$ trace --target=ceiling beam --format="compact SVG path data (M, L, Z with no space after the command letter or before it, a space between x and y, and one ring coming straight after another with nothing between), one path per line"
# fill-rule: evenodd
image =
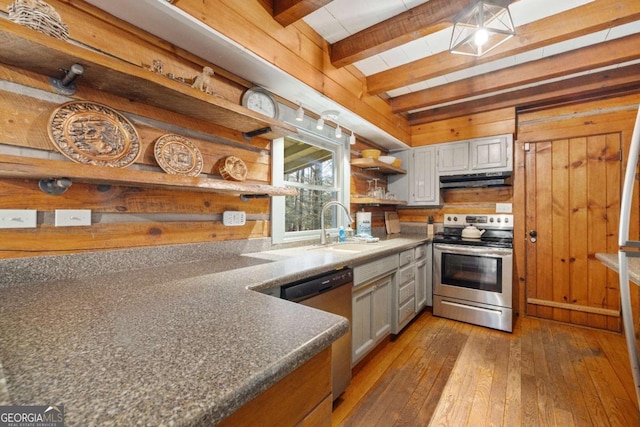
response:
M629 46L640 46L640 34L635 34L624 37L574 50L507 68L427 89L392 98L390 102L393 113L401 113L436 105L462 100L469 98L470 94L476 96L515 88L564 76L634 60L640 59L640 50L629 49Z
M500 59L605 29L640 19L640 0L597 0L585 5L516 28L516 36L486 55L479 57L452 54L446 51L366 77L367 91L372 95L378 94L443 75Z
M297 21L319 9L331 2L333 0L272 0L272 16L276 21L285 27Z
M475 0L431 0L426 3L422 4L334 43L331 47L331 63L336 67L342 67L372 56L451 26L454 16Z
M525 108L539 107L544 105L561 104L585 101L591 99L617 96L628 93L640 93L640 63L627 66L599 72L519 90L443 107L436 108L415 113L409 115L410 126L417 126L432 122L509 107Z

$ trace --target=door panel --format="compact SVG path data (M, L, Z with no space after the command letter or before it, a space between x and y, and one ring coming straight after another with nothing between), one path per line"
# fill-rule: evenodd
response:
M527 274L527 315L611 330L619 330L619 295L616 275L611 273L594 257L597 252L615 252L618 222L621 173L620 151L621 151L620 133L607 134L532 143L526 155L526 231L536 231L535 243L527 236L526 250Z

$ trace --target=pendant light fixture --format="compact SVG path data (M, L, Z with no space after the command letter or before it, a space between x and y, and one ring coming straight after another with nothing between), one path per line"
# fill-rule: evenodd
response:
M342 131L337 121L338 115L339 117L340 112L336 110L327 110L322 112L319 119L317 120L316 127L317 130L322 130L324 127L325 120L330 120L336 124L335 134L334 134L337 139L340 139L342 136Z
M304 109L303 109L301 104L299 104L299 106L296 112L295 120L299 122L302 122L304 119Z
M351 145L355 145L356 143L356 139L355 134L352 130L349 139L349 144Z
M449 49L451 53L475 56L480 56L494 49L515 35L515 27L508 6L503 5L505 0L477 0L456 16Z

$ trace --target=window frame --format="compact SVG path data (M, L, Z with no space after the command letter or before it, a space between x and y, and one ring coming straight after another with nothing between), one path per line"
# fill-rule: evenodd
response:
M337 195L336 199L350 210L350 150L347 142L336 140L298 128L298 134L287 137L295 140L322 148L332 152L334 156L334 183L332 189ZM285 231L285 196L272 196L271 201L271 217L272 243L287 243L320 238L320 229L313 230L290 232ZM284 180L284 153L285 137L272 140L272 182L274 186L290 187L299 188L297 184L293 184ZM340 226L347 227L346 217L342 209L337 210L333 212L337 212L336 227L326 229L330 232L336 232ZM310 189L318 189L314 186L301 186Z

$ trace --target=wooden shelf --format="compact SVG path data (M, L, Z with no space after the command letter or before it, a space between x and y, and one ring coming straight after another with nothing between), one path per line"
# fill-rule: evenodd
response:
M73 163L69 161L49 160L7 155L0 155L0 177L9 178L37 179L68 178L73 182L141 187L148 187L178 190L183 190L243 195L297 195L297 190L290 188L272 186L264 184L256 184L208 178L173 175L160 172L105 167Z
M371 169L378 170L383 173L390 174L406 174L405 170L377 160L370 158L359 158L351 160L351 165L356 166L362 169Z
M2 27L0 31L0 62L18 67L50 77L61 78L61 69L68 69L76 62L84 67L84 74L75 81L78 86L84 85L120 96L132 100L212 123L245 133L265 131L259 134L262 138L273 139L297 133L295 128L285 123L267 117L222 98L207 94L182 83L152 72L134 64L61 40L46 35L7 20L2 20Z
M350 200L352 204L364 204L387 205L405 205L408 203L405 201L399 200L381 199L377 199L364 196L360 197L352 195Z

